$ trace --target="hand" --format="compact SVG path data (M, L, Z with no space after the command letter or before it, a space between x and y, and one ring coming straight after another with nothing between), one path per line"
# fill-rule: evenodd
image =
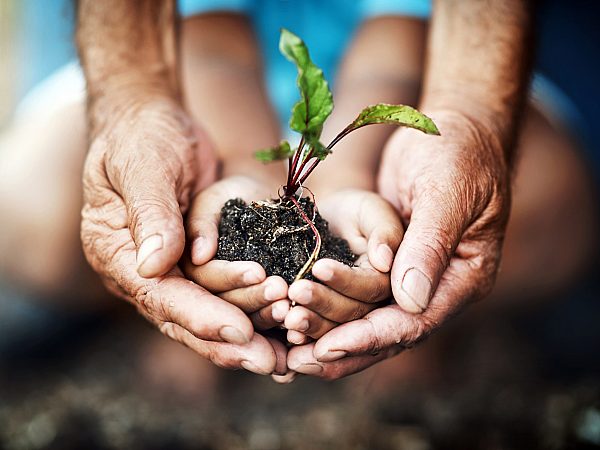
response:
M242 310L249 315L256 329L264 330L281 325L289 310L290 304L287 299L288 289L287 283L279 276L267 276L261 265L252 261L234 261L214 260L217 251L219 234L218 229L223 204L233 198L242 198L247 202L269 198L273 193L276 182L269 187L249 177L233 176L216 183L200 193L193 201L187 225L188 240L192 242L191 257L185 258L184 271L187 277Z
M347 189L335 193L322 200L316 199L319 212L329 222L330 228L334 233L348 241L351 249L358 257L354 268L331 259L320 259L313 265L312 274L324 284L304 279L294 282L290 287L288 293L289 298L297 303L288 314L285 320L285 326L288 330L288 340L295 344L307 343L309 337L317 339L341 323L358 319L379 306L381 301L389 299L392 295L389 275L394 255L397 250L403 235L402 225L392 206L377 194L362 190Z
M123 102L112 111L105 111L108 119L94 130L84 170L84 203L81 235L86 256L92 266L101 276L111 291L134 304L143 315L166 335L188 346L217 365L232 368L242 367L258 373L271 374L276 367L276 350L264 337L254 334L252 324L240 309L220 299L194 283L185 279L176 265L183 252L185 240L182 216L189 204L192 195L215 179L216 163L206 138L199 130L194 128L185 113L170 98L155 98L141 102Z
M316 374L325 378L339 378L361 370L420 341L468 303L482 298L491 290L499 263L502 243L510 205L509 168L499 141L491 131L475 121L453 112L429 112L441 131L441 137L424 136L412 130L400 130L393 135L386 146L380 174L380 191L398 210L408 227L395 259L391 274L392 290L397 304L374 310L362 319L335 328L314 344L292 349L288 355L288 367L298 372Z

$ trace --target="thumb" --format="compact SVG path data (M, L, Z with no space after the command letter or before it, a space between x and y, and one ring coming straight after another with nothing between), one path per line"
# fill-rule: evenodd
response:
M145 278L150 278L163 275L175 266L183 253L185 242L183 222L180 206L176 193L176 180L163 167L160 161L150 164L141 160L137 164L132 163L123 175L120 185L120 191L127 209L130 231L137 248L136 264L139 275Z
M402 309L411 313L421 313L426 309L450 261L452 255L459 242L463 228L463 222L460 218L465 216L458 210L453 210L452 205L455 203L440 195L435 195L415 204L408 227L395 258L391 274L392 290L395 300Z
M392 266L394 255L398 249L403 236L403 228L400 220L392 205L378 195L370 192L368 201L361 202L359 213L359 227L360 231L367 239L367 253L369 261L374 268L383 273L389 272Z
M218 227L220 220L221 209L224 203L224 199L214 191L219 191L219 182L212 187L204 191L197 195L193 201L188 217L187 224L187 232L189 240L192 242L191 249L191 259L193 264L198 265L202 265L211 260L215 255L217 251L219 234Z

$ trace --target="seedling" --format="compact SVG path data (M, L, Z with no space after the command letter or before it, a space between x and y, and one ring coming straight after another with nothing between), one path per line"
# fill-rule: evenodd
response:
M295 195L316 167L331 153L334 146L350 133L364 126L375 124L392 124L413 128L428 134L439 135L439 131L432 120L412 107L404 105L378 104L369 106L362 110L355 120L346 127L327 145L321 143L320 138L324 123L333 110L333 97L321 69L311 61L307 47L301 39L286 29L282 29L279 44L280 51L287 59L296 65L298 73L297 82L301 98L293 107L289 125L292 130L302 135L298 147L294 148L285 140L275 147L259 150L255 155L257 159L265 163L280 160L288 159L288 174L286 184L283 188L282 200L289 200L294 204L299 213L315 235L315 245L310 257L297 275L296 279L304 278L318 257L321 246L321 237L313 222L303 210Z

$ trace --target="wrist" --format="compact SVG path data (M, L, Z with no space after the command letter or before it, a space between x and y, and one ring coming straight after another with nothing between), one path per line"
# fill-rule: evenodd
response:
M439 128L442 136L456 142L472 141L472 145L463 148L481 148L490 151L507 164L511 162L513 150L512 136L515 132L512 126L502 123L501 119L493 120L489 111L480 106L467 107L463 106L454 107L440 103L434 107L430 104L424 106L423 111L435 121Z
M424 94L420 109L426 114L434 116L434 121L436 115L442 115L444 119L459 124L468 123L470 127L475 127L482 135L495 142L495 145L501 147L501 151L508 162L511 158L514 148L517 127L516 122L517 115L515 111L519 108L505 104L495 102L473 92L468 92L457 87L450 93L445 90L441 92L430 91Z
M278 189L285 184L286 176L285 166L280 162L276 163L266 164L261 163L250 157L239 157L237 158L225 158L221 160L221 177L226 178L240 176L251 178L266 186L274 192L277 192Z
M145 118L151 118L158 121L163 120L172 121L174 116L182 118L184 113L178 100L168 92L155 85L124 85L108 88L98 95L90 95L88 103L88 119L91 137L108 132L112 134L115 131L132 127Z

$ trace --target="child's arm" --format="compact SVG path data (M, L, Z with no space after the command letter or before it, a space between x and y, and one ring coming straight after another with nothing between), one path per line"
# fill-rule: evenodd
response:
M322 142L327 143L341 130L354 120L363 107L381 102L386 103L416 105L418 98L422 74L427 23L421 20L398 17L384 17L368 20L362 25L350 46L341 66L334 88L335 109L324 127ZM364 128L347 136L336 146L333 154L320 164L319 168L311 178L311 186L318 198L344 188L355 188L374 191L376 186L376 176L383 147L394 126L376 126Z
M283 182L285 174L283 165L265 165L255 160L253 155L257 149L269 147L278 143L280 138L280 127L274 111L269 101L264 83L263 64L257 40L248 19L242 15L230 13L216 13L192 17L184 21L182 31L183 35L182 44L183 84L187 106L193 117L202 118L202 124L214 143L222 163L222 178L234 175L249 175L262 180L267 179L275 191Z

